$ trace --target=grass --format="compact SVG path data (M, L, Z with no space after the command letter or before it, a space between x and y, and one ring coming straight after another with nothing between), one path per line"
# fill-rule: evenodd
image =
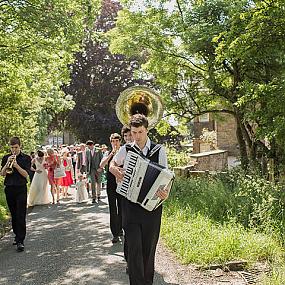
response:
M271 273L269 276L264 274L261 278L260 282L256 284L259 285L284 285L285 283L285 266L280 264L279 264L273 268Z
M173 251L183 264L194 264L205 267L212 264L223 264L235 260L246 260L251 268L257 262L267 261L272 267L271 275L264 275L260 284L265 285L284 285L285 275L285 265L279 266L285 262L284 239L280 234L283 230L284 221L282 212L283 204L275 204L279 201L283 202L283 195L279 188L270 188L271 186L258 180L255 182L253 178L249 180L241 179L234 179L233 181L217 179L176 179L175 183L169 198L165 203L164 207L161 232L162 237L167 246Z
M187 264L192 263L205 266L211 264L223 264L229 261L236 260L246 260L251 264L261 260L273 260L282 258L283 250L281 245L273 238L264 234L255 232L254 230L245 230L242 226L232 222L221 224L215 222L210 219L199 214L194 214L190 215L186 212L180 211L171 212L166 210L164 213L162 227L162 235L166 243L176 254L183 264Z
M6 199L4 191L3 183L3 179L1 176L0 181L0 223L3 222L7 221L8 217L9 219L8 211L8 207L6 201Z

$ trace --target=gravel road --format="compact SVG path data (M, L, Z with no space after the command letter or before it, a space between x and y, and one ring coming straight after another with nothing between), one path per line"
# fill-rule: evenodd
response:
M25 251L18 253L12 244L13 238L12 231L0 240L0 284L11 285L21 284L26 285L67 284L128 285L128 277L125 272L126 265L123 256L123 243L111 244L111 235L109 229L109 220L107 200L105 191L103 191L103 199L97 204L88 203L84 204L76 204L72 195L70 199L63 200L59 205L35 206L28 215L27 234L25 245ZM156 271L154 285L231 285L244 285L245 283L237 273L220 273L208 271L202 272L195 270L193 266L182 266L164 246L160 240L156 257ZM70 190L73 196L75 190Z

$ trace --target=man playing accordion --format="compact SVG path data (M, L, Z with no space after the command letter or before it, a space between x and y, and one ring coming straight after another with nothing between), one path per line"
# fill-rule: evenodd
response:
M162 209L161 205L153 211L149 211L145 209L138 204L122 198L122 217L123 227L127 244L128 252L124 252L127 258L129 278L131 285L149 285L153 284L154 270L155 253L160 231ZM122 168L128 151L133 151L148 159L161 165L167 168L167 159L164 147L156 147L157 151L150 157L147 156L156 145L150 141L148 134L148 120L144 115L136 114L132 116L129 124L133 141L132 143L122 146L119 151L114 157L110 164L110 170L116 178L118 182L122 181L124 176L124 169ZM168 197L169 189L160 189L155 193L162 201Z

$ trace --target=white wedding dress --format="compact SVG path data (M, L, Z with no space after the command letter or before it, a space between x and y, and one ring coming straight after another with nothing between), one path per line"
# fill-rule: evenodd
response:
M51 194L48 188L48 178L47 171L44 167L45 160L44 160L40 163L36 157L35 161L36 169L41 171L41 173L39 173L35 172L33 179L30 186L30 190L28 196L28 206L40 205L47 204L51 203L52 199L52 198Z

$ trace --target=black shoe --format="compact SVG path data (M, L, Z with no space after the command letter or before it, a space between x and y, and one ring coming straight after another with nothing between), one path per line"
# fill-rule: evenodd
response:
M17 245L17 242L15 241L14 240L13 245Z
M24 244L19 242L18 244L17 242L17 251L20 252L24 251Z
M92 199L92 202L93 204L96 203L96 199Z
M119 242L119 237L118 236L114 236L112 240L112 242L113 244Z

